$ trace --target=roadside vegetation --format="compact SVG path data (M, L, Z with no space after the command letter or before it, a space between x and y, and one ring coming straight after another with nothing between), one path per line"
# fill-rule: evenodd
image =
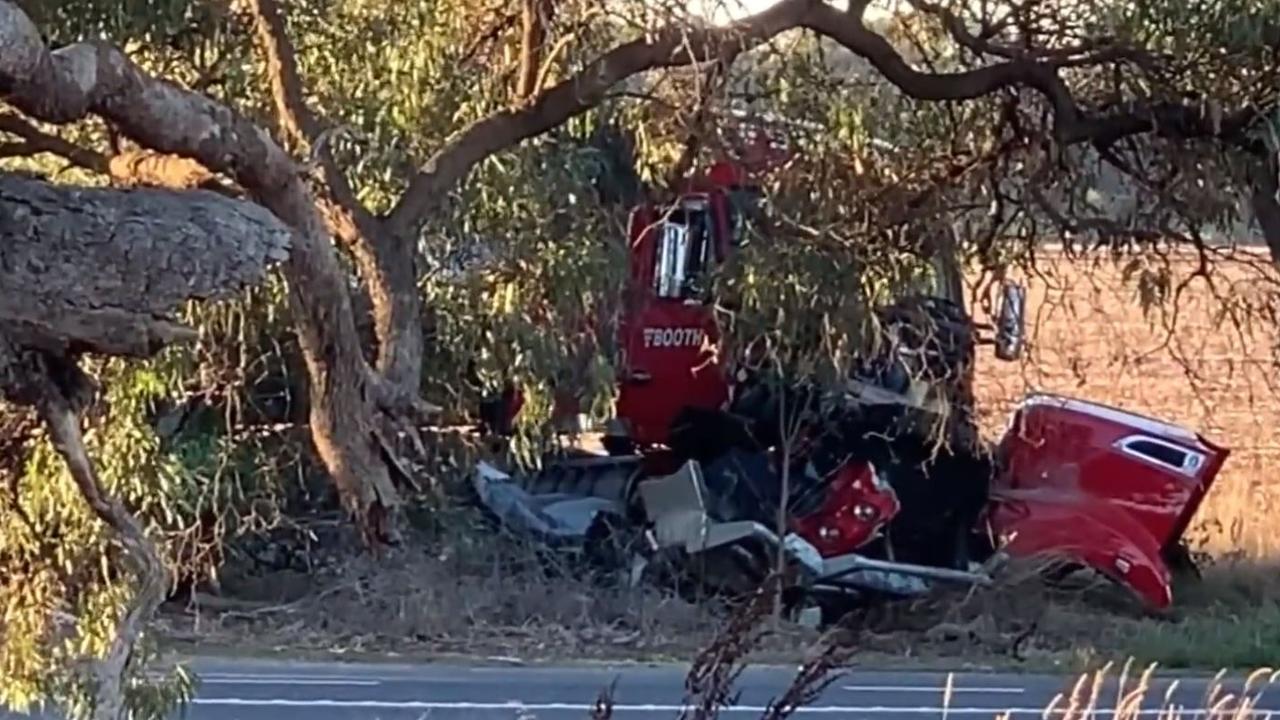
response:
M1268 711L1259 708L1261 697L1280 683L1280 672L1270 666L1246 669L1227 678L1225 670L1217 674L1191 708L1176 693L1178 679L1159 688L1155 683L1161 679L1158 662L1142 663L1131 657L1120 662L1109 662L1080 673L1043 710L1043 716L1071 720L1100 717L1131 719L1150 716L1171 720L1192 717L1220 720L1269 717ZM742 600L712 640L695 656L686 677L683 718L713 719L734 705L736 685L741 673L751 663L751 655L770 634L770 594L767 587ZM789 717L816 701L827 687L838 681L844 668L864 652L857 629L841 627L816 642L796 661L797 669L791 685L770 701L760 718L770 720ZM596 719L613 717L610 688L603 689L590 716ZM943 687L941 706L944 717L953 705L950 676ZM1008 717L1012 714L995 712L994 718Z
M708 713L743 657L795 661L804 648L823 647L788 706L802 702L818 676L847 661L1093 669L1119 657L1199 669L1280 664L1280 556L1274 464L1253 440L1250 476L1219 484L1191 536L1206 563L1202 580L1178 587L1174 618L1145 619L1109 586L1047 588L1033 568L1013 568L996 588L854 613L829 636L789 619L736 616L726 600L629 583L503 536L467 500L467 476L480 456L529 463L560 440L547 422L568 387L592 422L612 413L615 341L628 207L741 148L755 129L787 139L793 158L758 170L771 224L716 286L737 299L732 332L738 347L766 341L782 372L832 378L869 343L870 308L935 274L963 276L972 292L1003 276L1045 277L1044 241L1065 242L1072 260L1121 268L1125 301L1166 338L1181 338L1186 307L1229 344L1223 350L1157 341L1143 357L1229 357L1214 370L1186 363L1187 390L1205 415L1175 417L1233 445L1217 416L1235 401L1274 429L1277 389L1265 384L1203 396L1237 364L1275 378L1280 206L1278 191L1280 10L1272 0L1116 4L1016 2L1005 11L920 0L895 16L860 3L784 0L735 24L707 25L681 2L304 0L0 2L0 429L0 704L22 709L45 702L94 720L162 717L193 688L183 671L158 681L149 671L165 654L201 651L414 657L699 659ZM1142 369L1117 383L1114 368L1048 359L1061 337L1036 335L1019 384L988 392L993 423L1024 388L1141 387ZM513 383L526 401L510 444L496 449L470 437L478 405ZM1224 275L1243 237L1259 248L1249 283ZM61 286L37 272L61 262L90 280ZM1123 337L1106 335L1102 355L1133 347ZM1136 396L1121 403L1156 414L1155 402ZM1197 259L1188 273L1169 258L1180 252ZM99 187L94 205L68 188ZM153 213L131 205L147 187ZM1066 306L1096 302L1087 288Z
M239 562L227 568L220 596L202 592L176 598L162 610L159 625L167 646L180 655L205 653L408 660L478 657L522 663L587 660L686 661L720 631L729 616L725 600L653 586L630 587L622 577L582 577L575 558L547 558L547 552L514 539L495 538L482 518L459 509L460 525L415 539L410 550L395 550L382 559L320 550L293 569L266 569ZM1206 671L1251 669L1276 664L1278 568L1261 562L1210 565L1200 579L1180 581L1169 617L1149 617L1123 592L1094 576L1080 575L1061 585L1048 586L1035 565L1011 567L993 589L944 594L848 618L846 626L857 629L850 663L862 667L988 668L1018 671L1085 671L1125 657L1170 668ZM818 629L780 619L752 654L753 661L790 664L799 661L822 636Z

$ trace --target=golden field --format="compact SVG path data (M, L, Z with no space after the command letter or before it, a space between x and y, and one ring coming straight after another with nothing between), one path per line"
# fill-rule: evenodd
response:
M1017 275L1027 288L1028 349L1022 361L998 362L985 347L979 357L977 389L984 425L993 432L1002 429L1012 405L1026 391L1036 389L1091 399L1184 424L1231 448L1233 453L1188 535L1193 547L1213 554L1254 559L1280 559L1280 379L1275 316L1267 317L1268 306L1280 293L1280 276L1263 253L1240 250L1213 259L1207 279L1196 274L1200 259L1192 253L1173 255L1148 269L1168 279L1169 298L1145 314L1139 299L1139 277L1130 258L1097 253L1083 260L1053 250L1037 258L1036 271ZM982 308L973 303L974 314L983 318ZM970 285L981 283L975 272Z

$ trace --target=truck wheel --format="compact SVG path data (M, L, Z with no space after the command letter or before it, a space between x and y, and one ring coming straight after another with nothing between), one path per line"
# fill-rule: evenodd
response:
M602 437L602 445L607 453L613 457L629 456L635 454L635 444L629 437L617 435L611 435L607 434Z

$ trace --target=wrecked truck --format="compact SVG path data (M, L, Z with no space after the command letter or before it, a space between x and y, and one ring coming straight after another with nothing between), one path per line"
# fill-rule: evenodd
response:
M829 607L919 595L940 584L986 584L1003 557L1045 557L1100 573L1128 590L1149 610L1164 611L1172 604L1172 570L1190 562L1181 538L1230 452L1191 429L1087 400L1044 393L1030 393L1014 408L1003 436L984 442L974 420L972 373L978 346L993 345L998 360L1019 358L1024 335L1025 291L1011 282L1002 287L999 313L992 327L975 324L953 294L910 295L878 312L886 340L878 354L861 360L842 384L787 383L724 365L715 318L697 279L734 253L750 217L741 202L754 196L733 167L720 165L671 203L643 205L631 213L630 287L619 333L621 356L617 417L606 427L606 455L558 458L536 473L507 473L483 462L473 477L477 497L504 525L552 544L599 545L615 536L641 537L616 559L637 582L654 563L687 571L704 584L736 591L752 589L783 557L806 594ZM519 407L518 395L505 398L491 424L506 425Z

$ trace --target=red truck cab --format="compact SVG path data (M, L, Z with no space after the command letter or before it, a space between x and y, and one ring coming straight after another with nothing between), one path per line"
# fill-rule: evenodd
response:
M1214 480L1228 458L1229 451L1188 428L1087 400L1038 393L1027 396L1015 411L998 447L1000 470L993 485L988 514L990 526L1013 556L1047 554L1088 566L1131 588L1150 607L1161 610L1171 605L1172 593L1169 561Z
M629 283L619 330L619 393L616 403L618 420L629 441L642 447L664 444L673 419L683 407L722 408L730 398L722 341L708 293L709 275L743 243L749 198L754 194L731 165L718 163L704 177L696 179L672 204L645 204L632 211L629 222Z

